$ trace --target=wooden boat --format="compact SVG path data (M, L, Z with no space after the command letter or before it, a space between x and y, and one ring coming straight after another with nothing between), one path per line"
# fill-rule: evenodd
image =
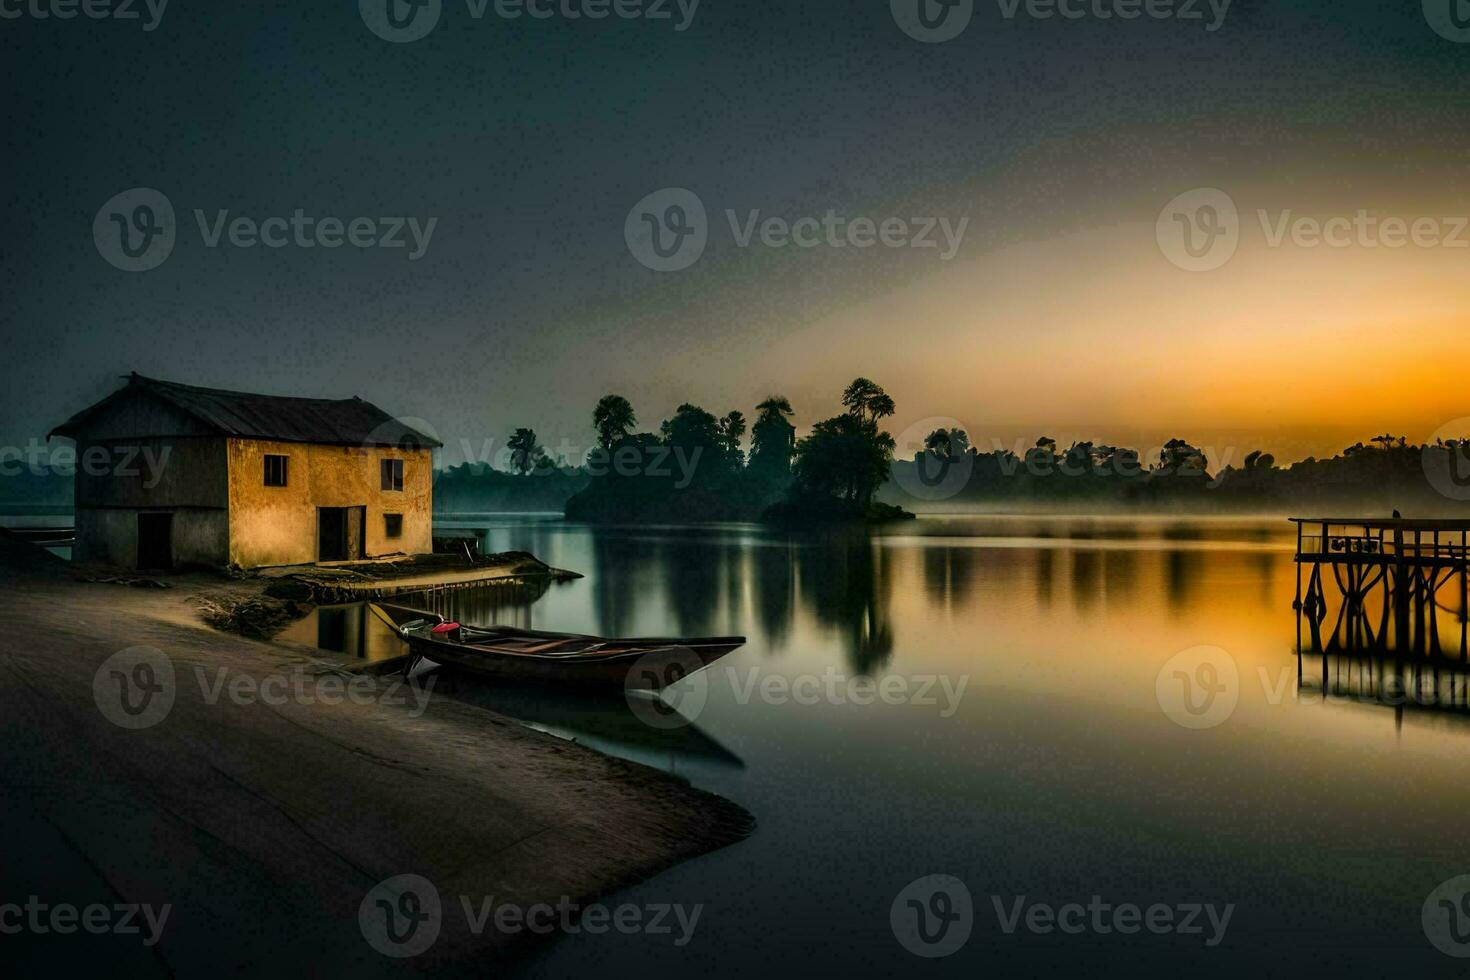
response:
M738 636L683 639L665 638L607 638L587 635L522 629L505 626L477 627L447 621L438 614L384 604L376 604L410 648L411 655L405 671L410 670L418 658L494 677L622 687L629 690L657 691L742 646L746 638Z

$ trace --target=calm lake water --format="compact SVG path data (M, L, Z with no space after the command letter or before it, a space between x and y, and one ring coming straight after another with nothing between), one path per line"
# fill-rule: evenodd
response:
M577 934L537 952L515 972L537 978L638 970L747 977L771 970L836 975L979 975L998 968L1024 975L1067 975L1100 967L1163 975L1339 968L1374 974L1443 971L1460 965L1429 945L1420 914L1438 884L1470 870L1470 716L1458 709L1401 708L1320 692L1321 659L1308 658L1298 687L1291 527L1283 521L928 517L873 534L811 540L744 526L593 529L549 519L474 515L440 525L485 529L490 549L524 549L587 578L508 598L461 594L446 611L522 625L608 634L746 634L749 644L704 673L702 697L679 695L694 724L664 733L617 705L461 683L456 693L560 734L663 768L744 805L760 822L749 841L672 869L607 901L703 907L691 942L678 948L674 936ZM1114 906L1191 905L1235 906L1221 942L1203 912L1199 934L1004 929L1001 910L1096 902ZM890 910L907 885L928 874L961 879L973 898L972 934L945 959L918 959L896 939ZM1234 667L1234 710L1192 715L1168 699L1185 679L1224 690L1230 679L1170 659L1204 645L1209 663ZM1374 675L1335 664L1329 686L1346 691Z
M1424 908L1437 885L1470 871L1470 710L1398 706L1351 694L1393 673L1333 661L1322 697L1322 658L1296 659L1294 531L1284 520L931 517L872 533L808 539L749 526L591 528L535 516L461 515L437 527L483 530L489 550L524 549L587 578L558 585L466 591L410 599L462 620L607 634L746 634L748 645L668 695L690 725L657 729L620 701L464 681L438 689L600 749L667 770L744 805L759 821L750 840L677 867L605 900L607 904L702 906L692 940L678 947L673 935L574 934L536 951L509 973L537 978L638 971L744 977L770 972L854 976L1065 976L1113 968L1147 976L1281 974L1328 969L1359 975L1433 975L1463 968L1426 938ZM1199 934L1140 932L1005 929L1019 902L1022 915L1038 905L1174 906L1234 906L1222 941L1204 913ZM894 933L894 902L916 878L945 874L964 883L972 899L969 940L945 959L919 959ZM398 641L362 606L322 610L292 627L287 640L373 658L397 655ZM1465 704L1466 683L1442 671L1434 679L1439 699ZM1430 901L1431 920L1470 929L1470 916ZM900 929L917 921L903 896ZM1451 613L1441 617L1446 637L1459 636Z

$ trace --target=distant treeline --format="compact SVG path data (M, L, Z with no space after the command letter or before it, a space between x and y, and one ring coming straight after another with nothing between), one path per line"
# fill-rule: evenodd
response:
M1140 511L1302 513L1338 507L1357 513L1399 510L1419 516L1466 512L1470 493L1470 442L1453 441L1414 446L1403 437L1386 434L1348 448L1330 459L1310 458L1282 467L1269 452L1252 451L1237 464L1214 468L1203 451L1178 438L1167 443L1154 459L1144 459L1137 450L1081 441L1061 450L1054 440L1043 438L1021 455L1006 450L979 452L969 446L965 432L940 430L928 436L924 450L894 464L893 477L880 494L883 498L906 506L935 511L997 506L1062 511L1121 509Z
M1253 450L1236 464L1216 465L1202 450L1179 438L1150 453L1101 443L1077 442L1065 448L1046 436L1024 451L978 451L963 430L939 428L927 434L922 450L895 461L895 439L880 426L895 410L893 400L875 382L859 377L842 392L842 413L815 423L807 437L797 439L792 404L776 394L757 404L753 423L737 409L719 417L687 402L653 432L639 432L632 404L618 394L602 397L591 416L598 443L581 463L550 459L531 428L517 429L507 442L509 471L484 464L462 464L435 473L435 509L442 512L489 511L564 512L571 519L599 522L670 523L761 520L793 526L892 519L910 511L952 511L980 508L1067 512L1110 510L1192 513L1296 513L1342 509L1351 517L1400 511L1413 516L1470 514L1470 438L1416 446L1403 437L1384 433L1327 459L1309 458L1283 467L1268 453ZM73 483L71 475L16 465L0 475L0 509L71 508Z
M547 467L533 477L499 470L487 464L471 464L465 463L437 472L434 484L434 506L436 511L449 513L487 511L526 512L562 512L568 500L589 483L590 477L582 468L561 468Z

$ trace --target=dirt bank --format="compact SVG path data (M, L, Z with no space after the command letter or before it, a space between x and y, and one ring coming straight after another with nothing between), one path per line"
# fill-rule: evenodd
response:
M0 691L6 715L0 760L7 804L0 818L7 856L0 865L0 896L39 895L44 902L170 903L172 910L157 946L144 948L138 937L25 935L22 950L55 965L91 942L113 959L119 975L193 975L225 968L250 974L372 976L428 968L485 972L511 953L525 933L473 932L459 897L521 905L585 901L695 855L737 841L752 828L745 810L661 773L555 739L453 699L396 688L397 680L357 678L354 696L343 697L346 679L316 659L209 628L189 600L210 582L181 579L162 589L72 582L65 565L17 565L0 546L0 618L7 632L0 654ZM386 959L365 941L358 914L368 892L385 879L411 872L434 884L443 906L439 939L413 960ZM111 688L111 669L102 671L104 695L94 695L94 682L108 657L141 644L163 652L175 670L171 709L153 726L129 731L108 719L98 705Z

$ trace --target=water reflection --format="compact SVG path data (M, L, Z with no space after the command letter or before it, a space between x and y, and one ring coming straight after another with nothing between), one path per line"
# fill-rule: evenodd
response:
M391 626L366 602L315 607L305 618L290 625L276 636L279 641L308 646L371 663L393 660L407 653L406 646ZM553 585L547 580L532 580L484 587L411 593L392 598L392 603L436 613L449 619L478 624L500 624L534 629L532 607Z
M277 641L313 647L369 663L391 660L401 656L407 651L405 645L395 632L375 615L366 602L317 607L303 619L288 626L276 637Z
M445 679L443 690L462 701L472 703L565 738L571 738L602 750L674 772L687 764L738 770L745 766L740 757L692 723L676 728L654 728L631 709L621 690L606 692L584 688L556 688L545 685L508 682L486 683L479 679L457 678L450 672L440 672Z
M449 620L478 625L505 625L525 629L539 628L533 613L533 606L553 588L565 587L567 583L553 583L548 579L543 578L472 588L462 588L405 594L389 601L396 604L435 613ZM556 628L550 624L539 624L545 628Z
M923 615L941 614L944 622L1003 618L1026 611L1083 622L1111 610L1139 610L1183 623L1217 598L1202 584L1223 551L1247 565L1240 573L1262 610L1268 608L1279 582L1280 551L1290 536L1286 524L1125 520L1094 518L996 518L927 519L872 533L818 536L785 534L749 526L642 528L569 525L553 520L485 520L481 534L487 551L524 548L588 575L582 588L591 615L580 621L540 621L541 626L611 635L743 633L761 639L764 652L774 656L816 637L836 637L850 670L865 673L887 669L901 640L893 603L900 600ZM462 615L468 621L487 621L493 616L521 618L496 620L528 625L524 612L502 605ZM1018 601L1017 582L1031 582L1030 601Z
M818 622L842 636L849 667L856 674L871 674L886 666L894 650L894 636L889 609L892 595L891 580L886 571L889 556L865 533L832 537L796 550L801 596Z
M747 574L753 576L752 591L759 627L773 648L783 647L791 634L792 622L797 601L797 565L792 547L784 540L753 549Z
M1470 728L1470 665L1421 662L1384 656L1335 654L1306 654L1299 658L1298 690L1303 702L1352 707L1364 706L1388 709L1394 713L1395 727L1402 730L1406 717L1416 716L1427 722L1431 719L1440 724L1451 724L1460 729Z

